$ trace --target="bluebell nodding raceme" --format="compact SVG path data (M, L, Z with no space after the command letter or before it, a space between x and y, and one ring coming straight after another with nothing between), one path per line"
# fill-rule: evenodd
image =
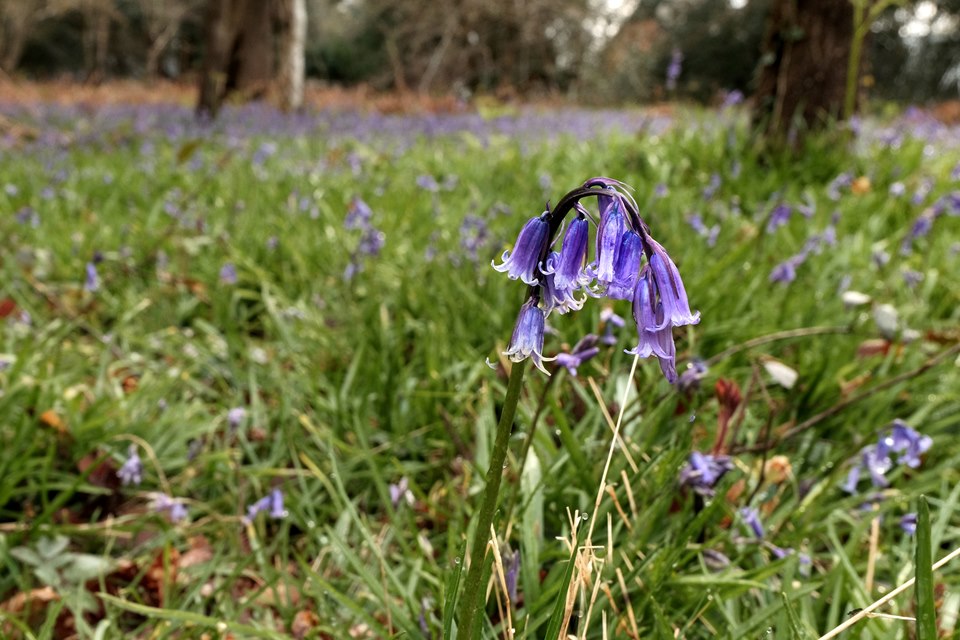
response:
M282 490L278 488L274 488L269 494L248 507L247 512L243 519L244 524L251 524L256 515L262 511L269 511L270 518L275 519L281 519L286 517L287 513L284 508L284 498Z
M527 301L521 308L506 355L515 362L530 357L542 371L544 323L549 312L563 313L580 309L587 296L631 300L639 337L637 347L627 352L643 357L656 356L660 362L661 370L670 382L676 382L676 352L672 332L674 327L699 323L699 313L691 310L679 271L663 246L651 237L649 228L640 216L636 201L627 193L625 184L609 178L598 177L589 180L563 197L555 208L527 221L522 229L512 250L504 253L502 263L493 268L530 285ZM611 330L624 321L610 311L610 315L600 315L607 331L599 341L607 344L616 342ZM567 229L559 253L549 250L566 214L576 211L576 216ZM559 356L560 364L573 372L584 358L576 352ZM599 210L599 222L580 203L581 199L596 197ZM588 255L590 222L596 223L594 261Z
M924 436L899 419L895 419L892 424L889 432L880 437L877 443L866 446L860 451L860 462L851 468L842 488L846 493L856 494L862 471L868 472L873 488L883 488L889 485L885 474L895 466L892 454L897 454L896 463L905 465L911 468L917 468L921 462L920 456L932 447L932 439L928 436Z
M595 334L587 334L576 343L569 353L561 353L556 356L556 361L558 366L565 367L572 376L576 377L578 367L588 360L599 354L600 350L597 346L599 339Z
M759 512L755 507L744 507L739 510L739 513L744 523L751 531L758 540L762 540L764 536L764 530L760 519Z

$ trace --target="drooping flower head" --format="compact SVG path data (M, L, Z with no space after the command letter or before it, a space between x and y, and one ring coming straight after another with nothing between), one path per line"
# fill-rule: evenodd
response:
M512 362L519 362L530 357L537 368L544 372L548 373L542 364L543 360L550 360L542 355L544 336L545 314L538 306L539 300L531 297L521 308L508 348L504 353Z
M673 327L699 323L700 315L691 309L679 270L662 245L653 239L627 186L611 178L597 177L589 180L560 199L555 208L527 221L521 230L512 250L504 253L503 262L494 268L530 285L527 301L521 310L506 355L516 362L531 356L542 370L544 322L546 315L553 311L560 313L579 310L588 296L632 301L639 339L636 348L627 352L643 357L656 356L667 380L676 381L676 352L672 332ZM554 235L562 228L564 216L575 211L574 219L567 228L559 252L551 250ZM581 361L575 353L561 354L561 364L573 372ZM596 198L599 215L595 217L580 204L585 198ZM601 342L614 343L613 324L607 321ZM589 235L591 222L597 226L592 244ZM592 261L588 252L591 245L596 249Z
M569 353L561 353L556 356L557 365L565 367L572 376L576 377L578 367L588 360L599 354L600 350L598 346L599 339L597 335L593 334L587 334L576 343Z
M705 454L695 451L690 456L688 462L681 470L679 478L680 485L691 488L697 493L706 497L712 497L716 485L725 474L733 468L733 464L728 456Z
M549 231L548 212L530 219L521 230L512 250L505 251L501 258L503 262L499 265L492 264L495 270L506 273L510 279L521 279L525 284L534 285L539 284L538 270L542 253L549 241Z
M131 444L128 451L128 457L117 472L117 476L120 478L122 485L139 485L142 481L143 467L142 462L138 454L137 445Z

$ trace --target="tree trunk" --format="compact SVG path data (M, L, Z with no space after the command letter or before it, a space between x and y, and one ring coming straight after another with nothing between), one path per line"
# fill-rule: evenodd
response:
M241 92L247 99L261 97L266 93L274 71L273 20L273 3L265 0L209 0L205 20L205 51L201 68L197 115L201 117L215 117L227 95L234 91Z
M852 3L848 0L774 0L768 20L758 77L754 118L768 133L776 136L822 126L833 118L841 118L854 28Z
M280 47L279 89L281 105L286 110L297 110L302 106L305 74L305 46L307 26L306 0L278 0L278 32Z

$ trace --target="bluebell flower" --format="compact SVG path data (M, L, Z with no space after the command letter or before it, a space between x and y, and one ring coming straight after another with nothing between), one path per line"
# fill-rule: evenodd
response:
M494 269L501 272L506 272L510 279L520 279L528 285L538 284L539 280L536 275L540 261L540 257L549 239L549 231L548 212L530 219L521 230L515 243L512 251L505 251L502 256L503 262L499 265L491 263Z
M545 313L538 306L538 299L530 298L521 308L508 348L503 353L513 362L519 362L529 357L537 368L548 374L542 363L545 360L552 360L552 358L544 358L542 354L544 338Z
M744 99L744 95L742 91L735 89L731 91L725 92L721 107L723 109L734 107L742 103Z
M781 226L785 225L789 220L793 210L787 203L780 203L774 207L770 215L766 230L767 233L771 233Z
M840 174L828 185L827 192L829 198L834 201L839 200L841 195L840 190L850 186L853 181L853 175L847 172L845 172Z
M230 430L235 430L239 428L243 422L246 416L246 410L242 407L234 407L229 410L227 414L227 419Z
M402 502L406 502L412 505L414 501L414 497L409 488L409 482L406 476L402 476L398 482L389 484L388 487L391 503L395 509L399 508Z
M131 444L128 450L128 456L116 474L120 478L122 485L140 485L142 481L143 467L142 462L138 454L137 445Z
M153 500L153 506L154 510L160 513L165 513L171 522L176 523L186 519L188 515L185 505L178 499L173 498L166 494L159 493L154 495Z
M427 191L435 193L439 191L440 187L435 178L432 175L424 174L417 177L415 183L416 181L417 186Z
M565 367L572 376L576 377L577 373L578 367L588 360L598 355L600 350L597 346L599 339L595 334L587 334L576 343L569 353L561 353L556 356L556 361L558 366Z
M564 289L574 289L589 283L590 277L585 273L584 268L587 258L589 234L589 223L584 215L580 213L570 224L565 234L558 260L555 266L555 283L557 287Z
M907 534L912 536L916 534L918 516L916 512L911 512L902 516L899 522L900 528Z
M904 282L909 288L914 289L924 279L924 274L918 271L910 269L904 269L902 272Z
M676 89L677 81L682 72L683 53L680 49L674 48L672 52L670 61L667 68L666 75L666 87L668 91L672 91Z
M233 263L229 262L223 265L219 273L219 278L222 283L229 285L237 284L238 278L236 267Z
M615 271L617 253L621 248L623 236L627 230L626 221L619 198L609 196L606 200L606 206L601 205L601 216L596 241L596 259L597 263L596 274L597 281L602 285L606 286L613 282L616 276Z
M579 299L574 296L576 289L563 288L556 286L556 274L555 267L561 256L555 252L551 252L546 259L542 272L544 276L541 284L544 306L547 313L555 311L560 314L573 310L581 309L585 300L586 295Z
M615 334L615 329L624 327L627 323L624 319L613 311L612 307L605 307L600 314L600 319L601 325L604 331L603 336L599 339L604 345L613 346L617 344L617 338Z
M707 186L702 190L702 198L705 200L712 200L722 183L722 179L718 173L713 173Z
M16 220L21 224L28 225L35 228L39 226L40 222L39 214L30 206L23 206L16 214Z
M796 269L805 261L807 257L806 253L800 253L789 258L774 267L770 274L769 279L772 282L778 282L786 284L793 282L796 278Z
M704 361L699 359L695 359L687 364L687 368L680 374L677 382L677 386L680 391L684 393L689 393L699 388L701 382L708 372L708 367Z
M344 227L349 230L366 228L370 223L372 215L372 211L368 205L363 200L358 197L354 197L351 201L344 222Z
M247 512L242 521L248 525L252 523L257 514L263 511L269 511L269 518L280 519L286 517L287 513L284 507L284 498L282 490L278 488L274 488L269 494L248 507Z
M632 300L637 281L643 252L643 243L639 234L628 230L622 237L621 244L617 252L614 268L614 278L606 287L605 294L608 298L617 299Z
M859 463L851 468L841 489L848 493L855 494L862 472L867 471L874 488L884 488L890 484L884 475L895 465L891 454L897 454L897 462L914 469L921 464L920 456L932 447L932 439L917 432L901 420L897 419L893 423L889 432L882 436L877 443L866 446L861 450Z
M906 188L903 182L897 181L890 185L889 189L889 193L890 197L899 198L906 194Z
M672 326L665 315L663 303L656 300L656 289L650 268L646 265L641 272L633 303L633 314L638 334L638 345L625 353L644 358L654 355L658 359L662 372L670 383L676 382L678 378L675 366L676 352L672 331Z
M644 239L651 251L649 260L650 274L663 308L664 320L664 326L680 326L697 324L700 320L700 312L691 312L686 292L677 267L667 253L664 247L648 236Z
M507 588L507 592L511 602L517 603L518 596L517 589L520 566L520 549L513 550L507 545L506 549L507 553L501 552L505 567L505 572L504 579Z
M93 261L86 263L85 270L85 277L84 290L90 292L95 292L99 290L100 286L100 282L98 272L95 264Z
M681 486L691 488L697 493L706 497L712 497L715 492L715 486L727 472L733 469L733 464L728 456L705 454L694 451L690 456L686 464L681 470L679 478Z
M760 519L759 512L755 507L744 507L739 510L739 513L744 523L751 531L758 540L762 540L764 536L764 530Z
M373 257L379 254L385 244L385 234L377 229L370 227L364 231L357 248L357 252L362 255L369 257Z

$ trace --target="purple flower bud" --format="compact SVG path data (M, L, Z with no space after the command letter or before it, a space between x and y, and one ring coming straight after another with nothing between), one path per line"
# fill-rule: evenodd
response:
M641 260L643 253L643 243L640 236L631 230L623 234L621 244L617 252L614 270L614 279L607 287L605 293L608 298L628 300L632 299L638 278Z
M395 484L389 484L388 487L391 503L396 510L400 505L403 501L413 505L413 496L409 489L409 480L404 476Z
M175 499L170 496L162 494L155 494L153 500L153 509L159 513L165 513L171 522L176 523L186 519L188 514L185 506L179 499Z
M521 308L508 348L504 353L512 362L519 362L530 357L536 367L545 373L548 373L541 362L552 359L542 357L544 337L545 314L537 305L537 298L530 298Z
M491 264L495 270L507 273L510 279L520 279L528 285L536 285L539 281L536 275L541 255L548 240L549 228L548 213L545 213L528 221L521 230L515 243L512 251L505 251L502 256L503 262L499 265Z
M619 198L615 197L604 197L604 202L601 206L601 217L597 234L596 244L597 264L596 279L604 286L608 285L615 280L615 270L617 254L622 245L622 239L627 230L626 221Z
M583 271L587 256L589 233L589 222L581 213L570 224L564 236L562 247L555 268L555 285L562 289L575 289L588 283L591 278Z
M242 407L234 407L229 410L227 416L228 425L231 430L235 430L239 428L246 416L246 410Z
M282 490L278 488L274 488L269 494L270 514L269 512L270 518L279 519L286 517L287 513L284 507L284 496Z
M793 282L796 278L796 269L806 260L807 256L804 252L789 258L775 267L771 272L769 278L770 282L779 282L785 284Z
M699 359L695 359L688 364L687 368L679 377L677 384L679 390L684 393L689 393L699 388L701 382L708 372L708 368L705 362Z
M759 540L763 539L764 535L764 530L760 518L758 510L752 507L744 507L739 510L739 513L743 521L753 533L755 537Z
M792 213L792 208L787 203L779 203L772 211L770 215L766 230L767 233L771 233L788 222Z
M363 200L358 197L354 197L350 203L344 223L344 227L349 230L366 228L369 224L372 216L372 210Z
M100 284L97 268L93 262L87 262L85 269L85 277L84 290L90 292L95 292L99 290Z

